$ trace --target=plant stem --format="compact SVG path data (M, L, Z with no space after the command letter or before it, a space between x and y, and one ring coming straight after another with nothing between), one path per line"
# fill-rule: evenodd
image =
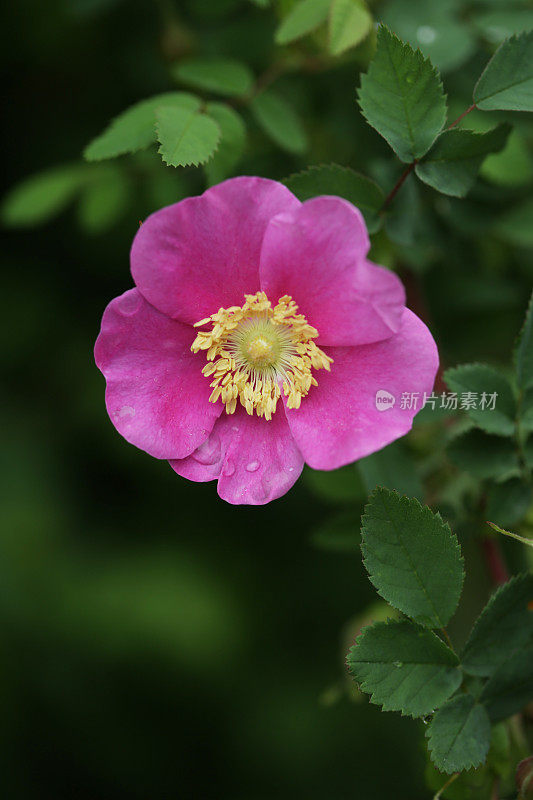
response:
M499 542L492 536L485 536L479 541L482 549L489 574L494 585L499 586L507 582L510 576L502 554Z
M450 124L446 130L449 130L453 128L468 114L475 109L476 109L476 104L474 103L459 116L454 122Z
M405 181L414 169L419 160L415 159L412 163L408 165L389 194L387 196L381 208L381 212L384 212L390 205L394 199L397 193Z
M460 773L457 772L452 775L434 796L433 800L440 800L444 791L459 777Z
M441 630L445 638L448 645L453 652L455 652L454 649L453 644L449 635L445 627L442 627Z

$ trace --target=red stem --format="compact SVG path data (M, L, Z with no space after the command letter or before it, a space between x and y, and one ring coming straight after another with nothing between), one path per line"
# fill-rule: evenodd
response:
M481 547L483 551L488 571L494 585L499 586L505 583L509 580L510 576L503 557L499 543L493 536L486 536L480 540Z
M449 130L454 127L468 114L475 109L476 109L476 104L474 103L459 116L454 122L450 124L447 130Z
M385 211L394 199L397 193L407 178L411 173L414 169L417 163L418 163L416 158L411 164L409 164L400 177L396 184L386 198L381 209L382 212Z

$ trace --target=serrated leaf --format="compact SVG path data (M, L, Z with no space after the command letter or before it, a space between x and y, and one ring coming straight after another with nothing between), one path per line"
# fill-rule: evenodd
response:
M190 94L179 92L170 92L157 95L133 105L113 120L100 136L91 141L84 151L84 157L90 161L103 160L127 153L131 153L145 148L156 141L156 132L155 128L157 108L163 105L173 105L184 109L193 110L200 107L199 99Z
M357 467L360 471L368 491L370 492L378 486L397 491L398 493L422 500L424 495L424 490L413 459L402 441L397 441L357 462Z
M253 99L250 105L251 112L260 126L271 139L282 148L289 152L298 154L304 152L307 147L307 137L298 117L287 101L271 89L262 92Z
M444 375L444 380L453 392L457 392L459 399L459 407L464 404L475 403L472 407L464 409L470 418L481 428L487 432L505 436L513 436L515 431L516 402L510 385L505 376L493 368L483 364L466 364L447 370ZM497 394L493 411L490 407L490 395ZM482 399L485 394L484 408Z
M529 643L514 651L508 659L500 664L485 686L480 696L480 700L486 707L491 721L496 722L506 718L520 711L533 700L533 636Z
M387 141L402 161L409 163L422 157L430 148L443 127L446 117L446 100L439 74L429 61L407 44L403 43L385 27L381 26L378 32L377 50L368 71L361 79L361 87L358 94L359 104L366 119Z
M173 68L172 73L175 78L193 87L215 93L230 96L240 96L249 94L252 89L254 81L254 75L246 64L230 59L195 59L180 62Z
M246 141L246 127L240 115L228 106L221 103L208 103L206 107L207 114L218 123L221 131L221 140L214 157L205 164L204 169L208 178L210 185L218 183L230 175L242 156Z
M89 234L100 234L112 227L127 209L131 194L131 189L129 180L123 169L107 164L96 168L93 177L86 185L81 194L78 210L78 219L82 228Z
M469 130L453 129L442 133L424 159L416 165L415 172L420 179L442 193L459 197L465 196L474 184L483 159L490 153L499 152L504 146L511 129L510 125L504 123L485 133L478 133Z
M428 745L432 759L440 771L447 773L459 772L480 766L485 762L490 745L491 731L490 720L484 707L475 701L474 697L468 694L461 694L449 701L438 710L427 731Z
M220 129L217 123L199 110L190 111L170 106L160 108L157 112L157 134L160 145L159 152L166 164L174 166L198 165L208 160L215 152L220 136Z
M28 227L44 223L63 210L75 197L85 184L88 178L90 168L79 164L65 165L32 175L14 186L3 199L1 211L1 218L4 225L11 227Z
M509 654L522 647L533 638L533 612L528 605L533 599L533 575L524 574L514 577L494 593L478 618L463 651L461 662L464 670L473 675L490 677L500 665L508 658Z
M482 110L498 110L533 111L533 30L525 33L512 37L501 44L488 64L478 81L474 89L473 99L478 108Z
M461 684L461 673L456 655L434 633L407 620L389 621L366 627L347 655L347 665L350 673L359 684L361 690L371 695L370 699L372 703L382 706L384 711L400 711L405 715L419 717L431 713L449 697Z
M518 469L519 465L515 446L513 441L507 438L487 434L478 429L473 429L454 438L448 446L448 452L451 459L457 466L480 479L501 478Z
M525 391L533 386L533 292L526 312L526 317L519 336L515 353L515 357L517 381L519 388Z
M433 514L429 508L420 504L418 500L400 496L396 493L379 487L371 495L362 520L362 550L365 565L371 581L380 595L392 605L421 624L431 627L442 627L446 625L457 607L464 579L463 560L457 539L438 514Z
M331 0L299 0L283 20L276 31L275 36L275 40L277 44L283 45L301 38L314 30L326 20Z
M329 11L328 34L328 49L332 55L337 56L360 43L368 34L372 28L373 20L363 0L333 0Z
M468 59L475 47L475 41L468 26L457 17L457 3L444 0L437 2L428 2L428 0L390 0L381 11L381 20L403 40L408 42L414 48L419 47L422 52L439 70L446 71L456 69Z
M352 203L363 213L369 232L374 233L380 228L380 222L379 211L383 204L385 196L382 190L375 182L347 167L334 164L319 166L314 166L304 171L291 175L282 182L302 201L321 195L334 195L342 197Z

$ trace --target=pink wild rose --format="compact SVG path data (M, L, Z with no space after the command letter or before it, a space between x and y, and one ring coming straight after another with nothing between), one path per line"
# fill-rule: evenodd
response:
M178 474L194 481L218 480L219 497L233 504L264 504L286 493L298 478L305 462L315 469L331 470L371 454L410 431L416 411L399 402L403 393L431 393L438 365L437 347L425 324L405 306L405 292L397 275L368 261L369 239L361 212L347 201L333 196L317 197L302 203L281 183L257 177L237 177L150 215L137 232L131 251L131 270L136 286L115 299L106 307L95 349L95 361L107 380L106 405L112 422L125 439L158 459L167 459ZM381 406L375 399L379 393L390 401Z

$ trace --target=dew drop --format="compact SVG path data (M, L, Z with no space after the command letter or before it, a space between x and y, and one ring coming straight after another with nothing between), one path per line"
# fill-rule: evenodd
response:
M125 316L132 316L140 309L142 302L141 295L136 291L129 291L116 300L116 307L119 312L120 313Z
M418 41L422 44L428 45L433 43L437 37L437 32L432 26L423 25L418 27L416 34Z
M403 667L403 662L399 661L395 661L394 664L394 665L396 668L400 668Z
M225 463L222 472L223 475L229 477L233 475L235 471L235 464L229 458Z
M257 471L260 465L261 464L257 461L252 461L246 465L246 471L252 473Z

